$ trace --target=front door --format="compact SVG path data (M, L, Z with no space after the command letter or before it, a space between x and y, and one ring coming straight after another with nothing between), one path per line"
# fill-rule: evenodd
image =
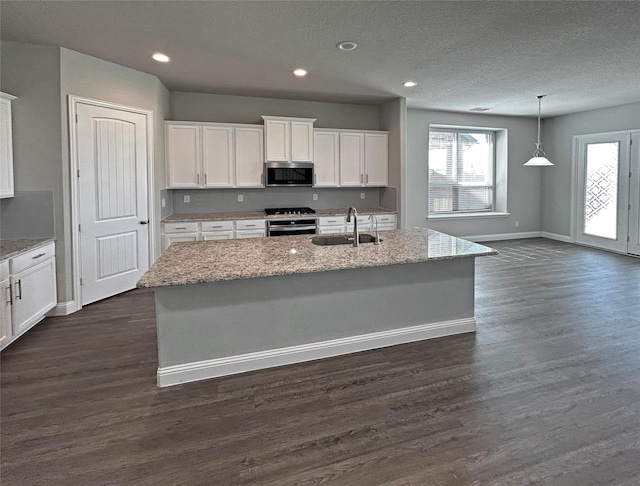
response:
M77 109L77 136L80 238L81 282L82 306L134 288L137 281L149 267L149 236L147 186L147 118L144 114L78 102Z
M628 249L630 202L630 153L631 137L630 133L614 133L610 134L587 135L578 137L577 178L578 182L577 201L577 210L578 220L576 242L591 246L626 253Z

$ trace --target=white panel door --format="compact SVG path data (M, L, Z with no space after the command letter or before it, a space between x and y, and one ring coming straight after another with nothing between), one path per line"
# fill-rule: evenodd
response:
M365 134L365 185L370 186L388 186L388 134Z
M577 181L577 208L578 224L575 242L587 245L620 252L627 252L629 212L629 159L630 135L626 133L587 135L578 137Z
M319 131L314 131L314 186L323 187L337 187L339 183L339 132Z
M631 135L632 144L631 147L631 169L630 186L629 209L629 236L628 253L640 256L640 132L636 132Z
M364 182L363 177L364 148L364 133L340 133L340 186L362 186Z
M196 125L166 125L165 130L167 185L170 188L197 188L203 183L200 178L202 150L201 149L201 127Z
M147 188L147 130L145 115L115 109L79 103L77 110L77 142L79 173L79 205L82 294L82 306L134 288L137 281L149 267L149 232Z
M264 169L264 132L262 127L237 127L235 131L235 183L237 187L264 187L263 173Z
M204 126L202 129L202 143L203 153L202 157L203 173L203 177L202 184L206 187L234 187L234 173L233 169L234 161L233 133L234 129L231 127L224 127Z

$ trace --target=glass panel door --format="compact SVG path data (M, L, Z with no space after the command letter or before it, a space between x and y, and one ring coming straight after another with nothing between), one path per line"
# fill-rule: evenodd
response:
M578 137L578 196L577 207L578 223L576 242L605 249L623 252L627 252L629 188L629 134L616 133L612 134L592 135Z

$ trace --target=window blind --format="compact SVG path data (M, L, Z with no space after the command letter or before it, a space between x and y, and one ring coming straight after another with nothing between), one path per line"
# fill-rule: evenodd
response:
M444 129L431 129L429 135L429 158L428 211L432 214L492 211L494 204L494 189L493 178L495 161L494 150L494 140L495 136L493 132Z

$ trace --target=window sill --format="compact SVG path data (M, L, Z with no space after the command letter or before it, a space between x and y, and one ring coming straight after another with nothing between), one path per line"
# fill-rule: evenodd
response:
M509 217L511 213L503 212L480 212L476 213L467 213L449 214L427 215L427 221L444 220L473 219L480 218L492 218Z

